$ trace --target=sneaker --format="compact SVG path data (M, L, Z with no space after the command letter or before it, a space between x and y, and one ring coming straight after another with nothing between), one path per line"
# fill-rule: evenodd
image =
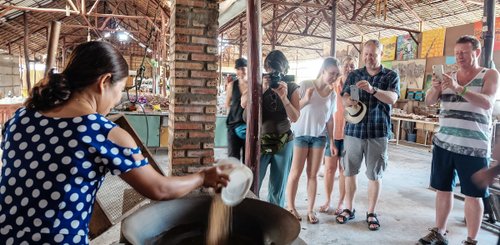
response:
M436 226L435 228L429 229L430 233L423 237L419 239L417 245L447 245L448 243L448 241L445 236L447 235L445 234L443 235L438 232L438 228Z
M476 240L474 240L469 237L467 237L467 240L462 241L462 244L469 245L475 245L479 242Z

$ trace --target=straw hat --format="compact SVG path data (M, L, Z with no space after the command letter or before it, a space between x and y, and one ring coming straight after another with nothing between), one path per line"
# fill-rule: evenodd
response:
M344 115L346 121L352 124L356 124L363 120L366 114L367 108L365 104L359 101L357 105L350 106L345 108Z

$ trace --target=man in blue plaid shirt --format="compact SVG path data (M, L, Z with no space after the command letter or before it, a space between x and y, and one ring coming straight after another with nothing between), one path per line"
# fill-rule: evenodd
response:
M375 210L379 195L382 175L387 165L387 150L388 140L391 130L390 114L392 106L399 97L399 86L400 82L399 75L395 72L382 66L381 64L382 46L378 40L369 40L364 44L363 55L365 67L355 70L348 76L341 93L345 108L359 103L351 98L351 85L357 86L359 93L359 101L367 106L367 112L364 118L357 124L347 123L345 130L345 156L342 162L346 179L346 209L336 217L337 222L342 224L354 218L353 202L357 184L356 178L364 157L367 170L366 174L369 180L368 193L369 204L366 219L369 230L378 230L380 226Z

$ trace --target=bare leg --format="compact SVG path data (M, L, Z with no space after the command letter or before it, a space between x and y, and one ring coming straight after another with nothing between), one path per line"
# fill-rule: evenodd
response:
M308 155L309 148L295 147L294 148L294 152L293 156L291 169L288 178L287 182L286 193L287 209L295 211L296 207L295 206L295 201L298 185L298 183L304 167L305 161Z
M338 166L339 172L339 179L338 183L339 189L339 198L337 208L337 210L342 210L343 208L344 200L346 192L345 189L345 179L344 172L341 166L340 165L340 160L339 162L339 168Z
M355 193L357 188L357 175L352 175L354 176L345 176L345 192L346 190L345 197L345 203L346 209L348 209L352 211L355 197Z
M315 201L317 190L317 175L324 153L324 148L311 148L310 153L308 157L306 170L307 176L307 181L308 203L308 214L313 212Z
M436 209L436 225L438 229L439 233L444 234L446 233L447 221L449 214L450 214L453 207L453 193L451 192L438 191L436 193L436 203L435 201Z
M375 208L378 201L379 196L380 192L381 181L380 179L378 180L369 180L368 189L368 196L369 202L368 213L375 213ZM370 227L375 229L379 225L373 224L371 224ZM376 219L370 216L369 221L373 221Z
M484 208L483 202L481 198L477 198L466 196L465 199L465 215L467 223L468 236L472 239L476 240L477 235L481 225Z
M326 212L329 210L334 182L335 174L337 170L337 166L338 158L337 156L328 157L326 156L324 157L325 161L325 166L324 183L325 187L326 197L325 203L321 206L320 207L320 211L322 212Z

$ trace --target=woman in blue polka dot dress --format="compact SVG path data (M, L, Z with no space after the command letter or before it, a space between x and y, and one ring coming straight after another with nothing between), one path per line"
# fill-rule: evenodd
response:
M137 145L129 133L104 117L119 102L128 74L128 65L122 56L111 44L103 42L87 42L75 48L64 71L60 75L50 71L47 79L40 82L33 88L25 106L16 111L13 117L5 124L1 146L4 152L2 157L3 167L0 178L0 244L88 244L89 223L96 194L107 172L118 175L143 195L153 200L166 200L180 197L201 186L213 187L227 184L228 176L223 174L220 168L210 168L195 174L181 177L165 177L156 172L142 155Z

